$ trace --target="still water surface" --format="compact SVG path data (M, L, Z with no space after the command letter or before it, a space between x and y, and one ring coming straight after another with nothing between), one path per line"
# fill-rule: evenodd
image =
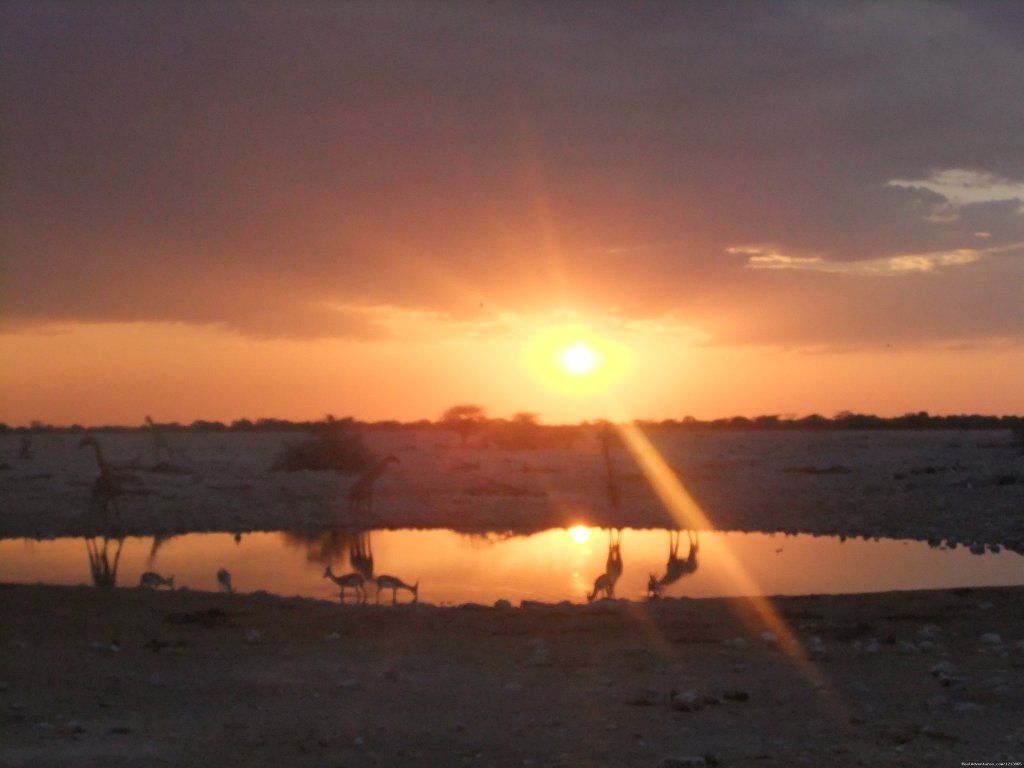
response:
M447 530L389 530L311 534L271 533L234 534L186 534L163 540L126 538L117 556L118 542L99 539L0 540L0 582L86 584L100 580L126 587L137 586L141 572L152 571L175 578L176 586L215 591L217 569L228 568L237 592L265 592L337 600L338 588L322 576L328 562L337 575L358 570L377 576L385 573L419 585L419 601L438 604L491 603L498 599L583 602L615 557L610 531L598 529L554 529L528 536L469 535ZM723 532L701 532L692 543L687 533L626 529L619 534L617 551L622 573L614 585L616 597L643 599L650 575L663 582L662 595L698 597L855 592L1024 584L1024 556L1010 551L974 555L962 546L951 550L934 548L923 542L898 540L871 541L802 535ZM408 602L408 593L399 592L399 601ZM376 589L368 584L371 602Z

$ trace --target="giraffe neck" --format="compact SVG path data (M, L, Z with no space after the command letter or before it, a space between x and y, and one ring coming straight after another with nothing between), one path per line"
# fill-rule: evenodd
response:
M96 460L101 473L105 474L108 472L108 468L99 445L97 441L92 443L95 450Z
M378 462L367 474L367 478L372 481L376 480L381 474L383 474L391 460L390 458L385 458Z
M618 508L618 490L609 445L610 441L608 435L603 435L601 442L606 465L607 483L607 490L610 504L614 510Z

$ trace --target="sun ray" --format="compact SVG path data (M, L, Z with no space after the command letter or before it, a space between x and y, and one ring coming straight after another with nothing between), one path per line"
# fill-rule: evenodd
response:
M683 485L677 475L658 450L636 424L630 421L620 421L615 426L625 445L668 512L679 527L684 529L713 530L715 526L701 507ZM742 593L750 595L749 602L760 622L776 639L779 649L787 655L802 676L814 686L823 689L827 688L823 676L808 659L804 648L767 596L763 596L756 582L731 550L725 546L720 555L724 560L725 572Z

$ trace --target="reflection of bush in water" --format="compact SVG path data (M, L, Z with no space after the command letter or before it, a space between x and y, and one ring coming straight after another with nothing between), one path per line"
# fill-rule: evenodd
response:
M476 550L483 549L487 549L501 543L520 536L513 531L489 531L485 532L463 534L464 540L467 541L471 548Z
M352 419L344 419L339 421L329 420L319 425L315 435L300 441L285 444L276 457L271 467L271 471L325 470L332 470L347 473L353 473L365 470L371 464L371 456L363 441L361 434L356 430Z
M331 564L344 561L347 554L355 548L359 534L355 532L339 530L311 531L283 532L284 541L289 545L299 549L305 549L307 562L325 564Z

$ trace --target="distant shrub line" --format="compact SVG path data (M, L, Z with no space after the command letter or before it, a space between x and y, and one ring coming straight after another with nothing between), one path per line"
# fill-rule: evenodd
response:
M761 431L916 430L1013 430L1024 435L1024 416L954 415L931 415L924 411L896 417L883 417L842 411L830 418L815 414L803 417L764 415L751 418L740 416L710 420L687 417L681 419L637 420L637 424L647 430L670 430L702 432ZM226 423L218 421L198 420L186 425L175 422L156 424L161 430L177 432L212 433L278 433L282 432L315 433L323 445L354 428L364 431L407 431L420 430L453 431L452 421L419 420L411 422L387 421L364 422L349 418L328 418L312 421L292 421L273 418L241 419ZM518 414L512 419L477 417L471 434L488 435L488 441L500 447L529 447L531 443L571 444L577 431L594 427L598 422L583 422L573 425L540 425L533 414ZM145 432L148 426L105 426L87 427L77 424L66 426L45 424L37 421L27 426L10 426L0 422L0 433L20 433Z

